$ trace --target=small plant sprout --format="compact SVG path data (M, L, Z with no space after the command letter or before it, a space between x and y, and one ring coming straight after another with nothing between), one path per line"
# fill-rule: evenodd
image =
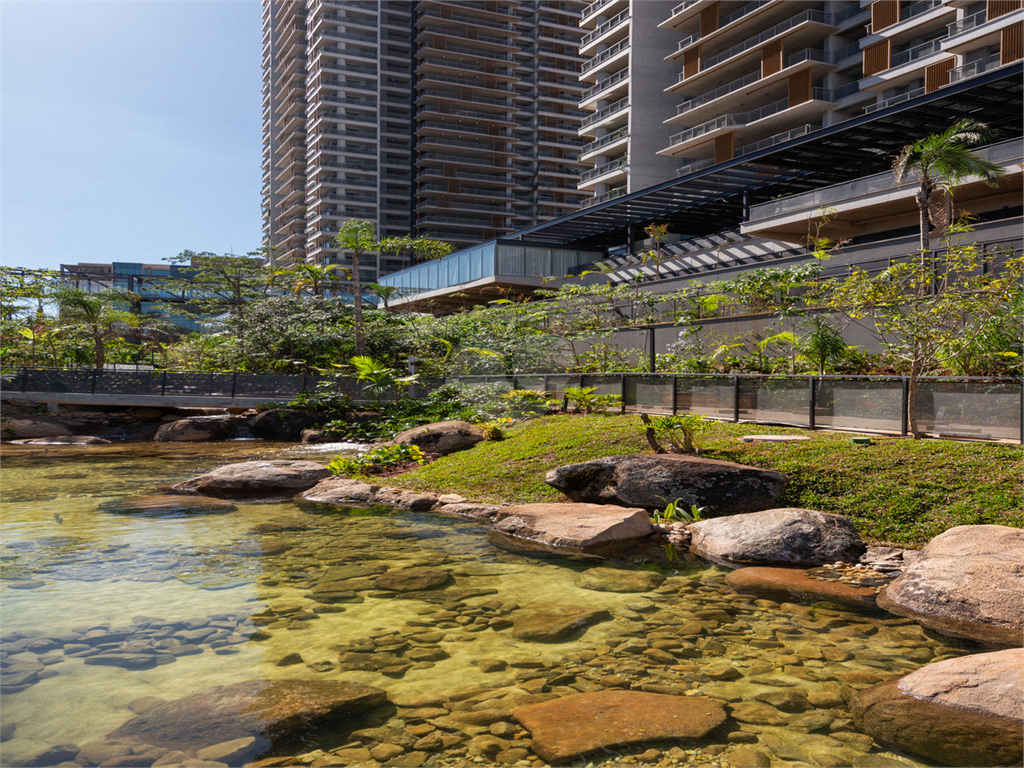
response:
M673 453L688 454L699 454L700 450L696 443L696 435L710 424L704 415L698 414L690 414L679 416L650 417L646 414L640 414L644 425L645 435L651 448L657 453L667 453L658 441L658 438L667 439L671 445Z

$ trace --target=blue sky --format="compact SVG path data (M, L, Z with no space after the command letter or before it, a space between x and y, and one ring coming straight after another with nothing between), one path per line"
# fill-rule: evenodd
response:
M242 253L260 246L261 8L259 0L106 0L4 0L0 3L2 27L2 185L0 189L0 257L5 265L56 268L61 263L122 261L156 263L185 249Z

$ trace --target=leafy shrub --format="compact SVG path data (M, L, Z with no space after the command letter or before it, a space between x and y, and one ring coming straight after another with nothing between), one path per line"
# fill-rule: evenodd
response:
M504 439L503 427L513 423L513 419L509 418L498 419L479 423L476 426L481 429L484 435L484 439L488 441L496 441Z
M701 452L695 441L697 433L707 428L709 421L702 414L688 414L684 415L655 417L643 417L645 431L653 431L654 439L663 438L668 440L671 444L675 453L683 453L688 454Z
M351 397L346 394L338 394L335 382L330 380L319 380L314 391L303 389L295 399L288 403L286 407L319 413L336 414L343 414L351 410L353 402Z
M575 410L588 415L592 413L602 413L613 407L621 407L621 397L617 395L595 395L596 387L567 387L564 391L566 397Z
M353 457L338 456L328 464L327 468L336 475L369 474L380 473L409 462L415 462L421 465L425 463L425 458L423 453L418 447L409 445L396 445L392 446L379 446L363 454Z

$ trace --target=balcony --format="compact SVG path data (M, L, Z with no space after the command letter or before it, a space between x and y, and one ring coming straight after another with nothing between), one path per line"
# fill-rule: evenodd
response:
M998 69L1001 65L1001 54L995 54L986 58L967 64L955 69L951 70L949 74L949 83L961 82L991 70Z
M744 76L724 85L710 92L688 100L678 106L676 116L680 116L689 112L697 107L715 100L723 96L745 87L761 79L761 70L756 70Z
M890 69L898 67L942 50L942 44L946 39L945 37L923 43L893 54L892 53L890 64Z
M901 9L899 23L903 22L920 15L932 9L943 5L944 0L923 0ZM883 31L880 29L875 31L872 24L867 24L867 29L868 35ZM950 13L955 11L954 7L950 6L947 9ZM882 29L887 29L890 27L886 27Z
M628 97L607 106L584 118L581 122L581 129L592 125L607 117L623 110L628 109L630 105Z
M581 68L581 72L585 73L596 68L601 64L624 51L628 51L630 44L629 38L626 38L607 49L596 56L584 62Z
M580 96L580 102L585 101L604 90L609 88L625 80L629 77L629 68L627 67L622 70L599 82L595 85L584 90Z
M718 27L713 31L716 33L735 21L748 15L759 8L771 2L771 0L755 0L738 9L730 14L720 19ZM669 59L673 58L695 43L703 38L700 31L681 40L675 53L665 58Z
M583 9L580 21L581 28L603 9L615 4L621 0L596 0Z
M596 167L581 174L579 177L580 182L583 183L620 170L628 169L628 159L624 157L619 159Z
M592 197L585 200L581 203L581 208L586 208L626 195L627 191L625 187L620 187Z
M448 16L443 16L435 10L429 9L420 12L420 17L435 18L445 21L451 21L479 26L506 31L513 31L513 25L510 23L490 21L464 15L453 13Z
M594 30L583 36L579 41L579 48L582 49L598 39L600 37L629 20L631 16L629 8L602 24Z
M584 145L581 149L581 156L591 153L601 148L629 138L629 126L625 126Z

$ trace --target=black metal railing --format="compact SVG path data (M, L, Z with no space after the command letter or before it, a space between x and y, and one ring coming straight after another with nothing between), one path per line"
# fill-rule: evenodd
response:
M664 414L694 413L729 421L900 434L908 434L907 406L910 380L900 376L709 374L527 373L512 375L483 375L421 380L405 393L387 392L379 399L388 403L400 396L421 397L447 382L474 384L506 383L513 388L547 392L552 399L563 399L567 387L595 387L597 394L614 394L622 398L621 412ZM78 369L20 369L1 374L4 394L33 393L212 398L266 398L267 402L288 402L304 391L351 397L356 402L375 402L378 398L353 377L312 375L231 373L191 373L167 371L121 371ZM915 405L920 430L938 436L1024 442L1024 380L1019 378L979 377L920 377Z

